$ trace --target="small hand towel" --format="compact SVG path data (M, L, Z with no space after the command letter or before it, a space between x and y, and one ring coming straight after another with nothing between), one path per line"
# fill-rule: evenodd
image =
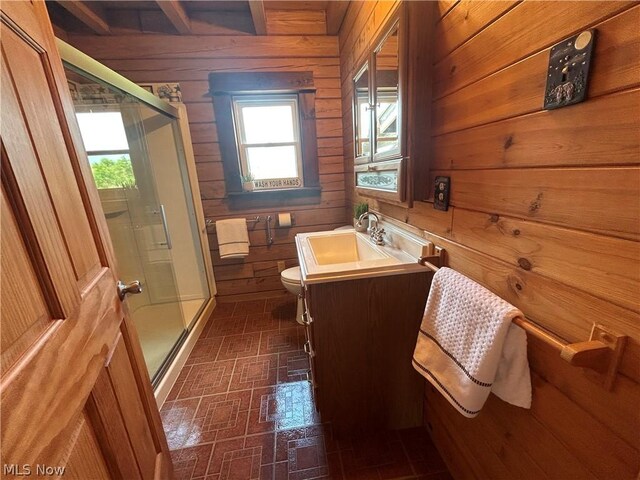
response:
M216 221L216 229L221 258L239 258L246 257L249 253L249 240L246 219L231 219Z
M434 275L413 358L414 368L433 384L454 407L465 416L471 418L478 414L497 380L496 394L504 400L526 408L530 407L531 395L530 373L526 353L526 333L519 327L512 324L512 318L523 315L521 311L472 280L453 270L443 267Z
M503 347L502 354L491 390L491 392L503 400L517 406L528 409L531 407L532 395L532 391L529 367L527 355L527 336L525 331L520 327L512 323L508 331Z

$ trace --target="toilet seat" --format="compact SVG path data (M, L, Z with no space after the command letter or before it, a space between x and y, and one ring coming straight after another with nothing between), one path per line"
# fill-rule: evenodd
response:
M287 283L296 285L300 285L301 277L301 273L300 268L301 267L297 266L286 269L281 272L281 277L282 281Z

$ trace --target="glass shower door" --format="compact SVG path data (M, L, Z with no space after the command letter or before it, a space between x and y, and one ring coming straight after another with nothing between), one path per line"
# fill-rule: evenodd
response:
M180 156L175 119L158 112L131 95L65 65L82 137L96 183L110 233L121 279L125 283L138 279L143 285L143 294L128 296L128 307L139 334L146 363L151 377L156 385L186 335L190 327L210 296L188 182L185 178L184 158Z

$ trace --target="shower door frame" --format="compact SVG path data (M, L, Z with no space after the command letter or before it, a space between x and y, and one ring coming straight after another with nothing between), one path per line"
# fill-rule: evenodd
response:
M63 62L134 97L151 108L164 114L175 120L178 127L177 138L178 146L182 151L187 174L191 199L195 210L195 217L204 263L209 293L209 297L196 319L191 320L190 324L167 357L167 361L159 370L160 375L158 383L154 382L154 392L158 405L162 405L194 345L216 305L216 288L204 214L201 198L186 108L185 104L171 104L155 95L56 37L56 45Z

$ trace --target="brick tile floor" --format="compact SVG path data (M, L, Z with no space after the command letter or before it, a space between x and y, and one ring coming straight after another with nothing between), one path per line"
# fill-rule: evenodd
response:
M310 363L303 349L304 329L293 321L296 309L292 297L219 304L181 372L161 411L177 480L310 480L315 479L364 480L403 479L447 480L452 479L424 428L419 428L352 439L334 440L330 425L323 424L315 406L311 387L306 379Z

